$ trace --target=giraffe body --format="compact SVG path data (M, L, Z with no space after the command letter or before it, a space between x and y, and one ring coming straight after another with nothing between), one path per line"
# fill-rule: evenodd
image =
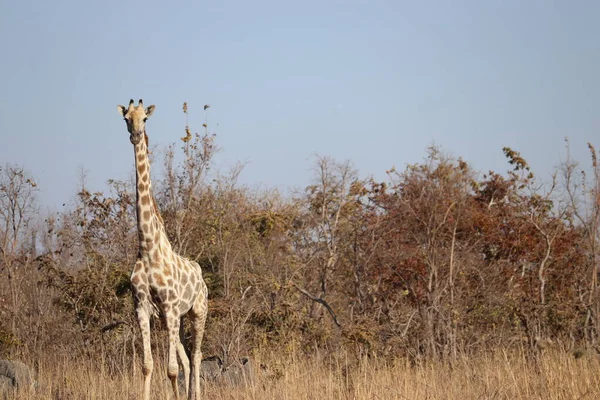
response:
M143 344L144 400L150 400L150 388L153 364L150 342L150 317L158 314L163 318L167 327L169 337L167 374L171 381L176 398L179 398L177 379L179 368L177 361L178 356L184 371L186 390L190 399L199 399L200 393L199 372L202 355L200 347L203 336L207 313L207 289L200 266L174 252L166 234L162 219L152 196L145 122L154 110L154 105L144 109L141 98L137 107L131 99L128 108L118 106L119 111L126 121L131 141L134 146L136 173L136 207L139 244L139 253L131 275L131 279L136 313L142 336ZM190 363L179 336L181 318L187 314L191 318L193 334L192 364L190 373Z

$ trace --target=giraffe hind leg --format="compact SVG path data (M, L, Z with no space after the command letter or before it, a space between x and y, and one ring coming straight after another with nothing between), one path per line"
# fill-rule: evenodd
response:
M184 331L184 327L183 320L180 320L180 328L179 332L180 336L180 340L177 346L177 354L182 365L183 371L184 373L185 391L186 398L188 396L189 390L190 368L190 364L189 359L184 347L183 343L185 343Z
M208 306L206 291L204 293L198 296L194 305L190 311L190 315L193 332L193 344L192 357L191 378L189 395L189 399L196 400L200 400L200 370L202 357L201 346L204 333L207 316Z
M177 378L178 378L179 366L177 362L177 355L180 346L183 351L183 347L180 342L179 337L179 333L180 319L175 315L167 313L166 318L169 339L168 352L168 360L167 375L171 382L173 391L175 395L175 399L179 399L179 388Z

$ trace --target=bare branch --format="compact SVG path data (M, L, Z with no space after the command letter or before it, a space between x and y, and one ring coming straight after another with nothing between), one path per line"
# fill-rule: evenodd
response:
M313 301L318 303L324 306L327 310L331 316L334 322L337 326L341 328L341 324L338 321L335 313L329 304L323 299L319 297L317 297L313 295L307 291L299 287L295 284L292 284L297 290Z

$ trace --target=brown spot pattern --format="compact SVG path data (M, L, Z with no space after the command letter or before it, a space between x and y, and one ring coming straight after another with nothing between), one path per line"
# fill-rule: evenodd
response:
M154 273L153 276L153 278L156 284L160 286L164 286L164 282L163 278L160 274L156 273Z

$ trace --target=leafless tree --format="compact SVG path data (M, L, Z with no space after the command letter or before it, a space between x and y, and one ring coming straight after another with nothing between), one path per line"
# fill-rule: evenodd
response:
M597 344L597 336L600 331L600 303L598 275L600 271L600 165L598 161L598 153L592 144L588 143L591 160L591 169L581 168L577 162L571 158L568 138L565 139L567 146L567 159L561 166L563 180L569 206L569 214L574 223L582 230L585 241L585 247L589 280L587 290L582 291L582 301L587 311L585 322L587 340L593 344Z
M17 312L16 308L18 303L18 281L17 270L20 266L25 267L35 253L35 249L31 248L32 244L28 239L32 233L31 229L37 210L36 196L37 186L30 174L21 167L7 165L0 168L0 259L2 263L0 267L6 271L10 295L11 328L14 333Z

